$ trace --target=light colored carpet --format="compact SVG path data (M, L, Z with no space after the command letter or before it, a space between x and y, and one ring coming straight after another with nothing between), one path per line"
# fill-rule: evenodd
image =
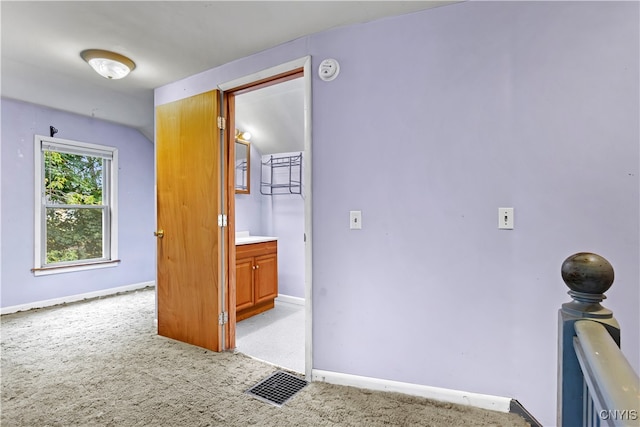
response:
M154 326L155 292L151 289L67 305L1 316L1 409L0 422L3 426L366 426L527 426L519 416L426 400L394 393L375 392L323 383L311 383L279 409L251 397L243 392L278 369L238 353L216 353L158 336Z

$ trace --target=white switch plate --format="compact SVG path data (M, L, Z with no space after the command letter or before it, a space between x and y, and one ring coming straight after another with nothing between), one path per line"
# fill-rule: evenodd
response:
M350 211L350 229L361 229L362 227L362 215L361 211Z
M500 207L502 208L498 208L498 229L514 229L514 208L510 207L511 208Z

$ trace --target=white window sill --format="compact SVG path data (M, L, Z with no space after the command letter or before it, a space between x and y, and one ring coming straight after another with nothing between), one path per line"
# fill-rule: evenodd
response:
M113 267L117 266L120 262L120 260L115 260L111 261L101 261L92 263L49 267L36 268L32 269L34 276L41 276L55 274L75 272L89 270L99 269Z

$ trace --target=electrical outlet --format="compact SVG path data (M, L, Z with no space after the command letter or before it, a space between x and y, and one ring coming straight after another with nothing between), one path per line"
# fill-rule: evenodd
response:
M350 211L350 229L361 229L362 227L362 215L361 211Z
M504 208L500 207L502 208L498 208L498 229L514 229L514 208Z

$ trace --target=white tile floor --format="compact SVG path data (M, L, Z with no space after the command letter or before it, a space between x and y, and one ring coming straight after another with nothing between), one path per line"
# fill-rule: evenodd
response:
M276 300L275 308L236 323L236 350L240 352L261 360L301 373L305 373L305 306Z

